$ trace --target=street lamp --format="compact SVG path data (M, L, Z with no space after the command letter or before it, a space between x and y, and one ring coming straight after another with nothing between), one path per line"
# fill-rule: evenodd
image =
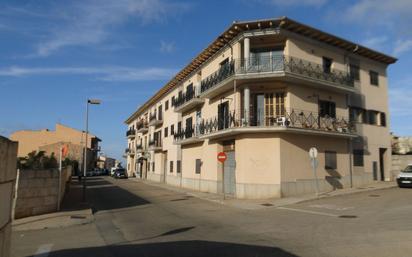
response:
M88 137L88 122L89 104L98 105L101 103L101 100L97 99L89 99L87 100L86 109L86 123L85 121L86 126L85 145L84 150L83 177L84 175L83 184L83 196L82 198L84 203L86 200L86 188L87 168L87 157Z

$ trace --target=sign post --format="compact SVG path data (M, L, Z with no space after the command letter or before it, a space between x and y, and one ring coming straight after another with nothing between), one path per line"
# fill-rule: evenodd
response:
M227 157L227 156L225 152L219 152L217 155L217 159L223 166L225 161L226 161ZM224 165L223 167L222 180L222 185L223 197L223 201L225 198L225 185L224 176L225 178L224 173Z
M313 169L316 186L316 194L318 197L319 193L319 185L317 177L317 169L316 171L318 164L318 159L317 161L318 152L316 148L315 147L311 147L309 151L309 156L311 160L311 165Z

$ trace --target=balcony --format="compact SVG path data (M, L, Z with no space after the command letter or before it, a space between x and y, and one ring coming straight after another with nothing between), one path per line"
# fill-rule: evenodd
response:
M210 139L244 133L257 133L280 132L286 132L308 134L313 134L343 137L357 137L354 123L345 117L336 117L322 116L315 112L292 109L290 110L283 110L280 115L273 117L265 117L265 115L252 115L248 118L237 118L241 115L237 115L234 111L230 112L225 118L214 117L206 120L203 120L199 126L200 139L208 138Z
M126 155L133 156L135 155L135 150L131 148L126 148L125 151Z
M161 151L162 149L162 141L157 139L150 139L149 142L149 151Z
M134 138L136 134L136 130L132 129L129 129L126 133L127 138Z
M354 92L354 82L349 72L333 69L327 72L324 71L322 65L295 57L285 56L265 57L242 59L235 59L220 67L217 71L210 75L201 82L201 97L211 98L219 94L233 86L233 79L245 80L249 79L264 78L276 78L280 80L292 82L304 83L311 86L322 88L326 88L337 91L350 92Z
M162 124L163 122L162 113L159 113L159 115L156 115L156 112L149 114L149 124L147 125L152 126L158 126Z
M136 153L144 153L145 151L145 150L142 144L136 144Z
M137 133L144 133L148 132L148 123L145 121L142 120L140 121L136 124Z
M199 129L194 129L195 127L195 125L190 126L192 127L187 127L184 129L175 133L174 136L174 144L179 145L184 145L198 143L203 141L203 139L199 138Z
M201 87L195 87L191 90L188 90L182 94L177 97L174 102L174 111L177 112L184 112L204 103L204 99L200 98L199 97L199 88Z

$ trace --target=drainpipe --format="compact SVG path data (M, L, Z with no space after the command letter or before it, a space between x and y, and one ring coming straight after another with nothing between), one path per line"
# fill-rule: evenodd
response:
M249 125L249 117L250 99L250 90L248 86L247 85L244 89L244 112L245 124Z
M353 148L352 144L352 140L350 137L348 140L349 157L349 163L350 179L350 187L353 188L353 156L352 152L353 152L352 148Z

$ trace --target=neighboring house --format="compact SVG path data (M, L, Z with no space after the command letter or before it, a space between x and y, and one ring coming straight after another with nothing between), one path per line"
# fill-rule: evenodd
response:
M388 180L391 166L391 143L388 120L388 91L387 66L398 61L392 57L287 18L282 18L233 23L171 80L126 120L128 144L126 151L128 174L134 173L139 177L201 191L219 193L223 192L238 198L256 198L277 197L315 192L316 185L307 151L312 147L318 148L318 173L319 183L322 191L368 183L374 180ZM229 157L223 165L217 162L217 154L222 151Z
M97 160L97 167L101 169L104 169L111 170L111 168L116 167L116 159L105 156L99 156Z
M27 154L33 151L45 151L49 154L54 153L57 159L58 157L59 150L62 144L66 144L68 147L68 155L67 157L73 160L77 160L81 166L79 167L83 167L83 162L85 135L84 131L74 129L60 124L56 124L55 130L44 129L42 130L23 130L14 132L10 137L13 140L19 142L18 156L21 157L27 156ZM101 140L97 137L89 133L87 143L87 155L88 169L94 168L96 164L98 150L100 151L99 143Z

